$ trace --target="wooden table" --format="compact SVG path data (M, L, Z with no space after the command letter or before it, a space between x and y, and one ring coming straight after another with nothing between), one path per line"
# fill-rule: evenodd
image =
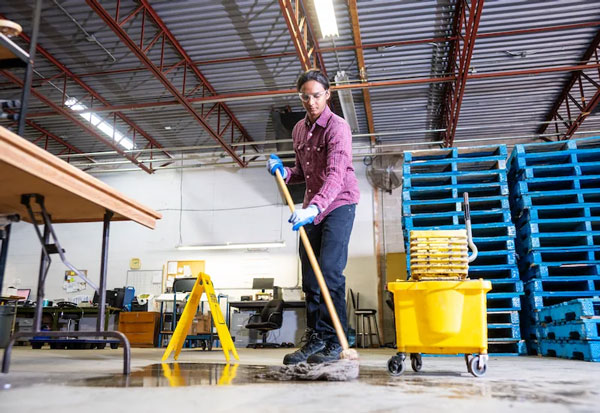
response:
M20 218L33 224L41 244L43 252L38 280L36 313L34 319L34 328L32 333L15 333L4 353L2 371L7 374L10 362L10 353L16 337L34 337L40 334L43 295L45 278L50 261L50 254L59 254L65 265L70 266L52 228L52 223L103 222L102 247L99 291L100 301L100 308L104 308L106 288L106 272L110 221L132 220L153 230L157 219L161 219L161 214L131 199L92 176L80 170L4 128L0 126L0 215L18 214ZM124 350L124 373L129 374L130 349L128 340L122 333L114 331L104 331L104 310L98 314L96 331L70 333L66 332L43 332L43 336L56 337L74 336L81 337L116 337L122 342ZM0 253L0 287L1 289L10 229L10 224L5 229L6 237L2 242L2 249ZM38 228L40 212L43 217L44 228L43 233Z

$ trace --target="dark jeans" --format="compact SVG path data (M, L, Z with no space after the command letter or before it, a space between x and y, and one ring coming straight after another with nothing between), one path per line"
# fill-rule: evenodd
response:
M356 204L340 206L334 210L318 225L308 224L304 226L318 262L326 284L329 290L336 312L346 333L347 327L347 321L345 291L345 278L343 271L347 262L349 240L353 225ZM334 327L306 252L301 242L300 247L300 254L302 265L302 276L303 290L305 294L307 318L307 327L320 334L324 340L338 342Z

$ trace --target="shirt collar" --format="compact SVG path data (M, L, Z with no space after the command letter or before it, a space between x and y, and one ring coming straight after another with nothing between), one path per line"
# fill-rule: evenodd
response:
M328 105L326 105L325 108L315 123L323 128L324 128L328 125L327 124L333 113L330 110ZM307 126L310 126L310 122L307 115L305 117L305 122Z

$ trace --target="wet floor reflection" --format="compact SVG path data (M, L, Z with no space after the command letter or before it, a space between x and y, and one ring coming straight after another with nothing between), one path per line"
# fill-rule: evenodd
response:
M361 367L358 379L351 381L363 384L387 387L404 394L427 394L454 399L487 398L520 401L528 401L565 404L576 403L581 396L585 396L585 390L580 389L581 383L534 382L514 379L510 380L492 380L485 378L474 378L468 373L461 374L456 372L427 372L415 373L409 372L399 377L392 377L385 368ZM262 378L270 371L279 367L271 366L206 363L162 363L149 365L140 370L132 372L130 376L116 375L72 380L64 384L71 386L110 387L163 387L240 385L260 383L273 385L279 382Z
M385 367L361 366L359 377L349 382L355 385L379 387L383 395L390 391L394 394L415 395L426 398L507 400L516 402L523 401L542 403L553 403L569 406L585 405L591 399L600 399L600 389L583 378L579 380L557 380L556 376L547 380L528 380L526 376L474 378L469 373L453 371L424 371L417 373L409 371L398 377L391 376ZM39 385L54 385L84 387L110 387L115 388L138 387L227 386L241 386L251 384L259 384L267 386L289 385L290 382L280 382L266 379L267 373L278 370L281 366L246 365L215 363L157 363L135 370L128 376L120 374L107 374L90 377L88 373L77 376L60 374L40 375L30 373L16 376L0 375L0 392ZM322 386L323 382L297 381L293 383L296 390L302 391L303 386ZM331 382L331 385L346 386L344 382Z

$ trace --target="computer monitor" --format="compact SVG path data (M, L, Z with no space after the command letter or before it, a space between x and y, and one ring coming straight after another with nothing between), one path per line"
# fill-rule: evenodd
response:
M252 289L261 289L259 290L273 289L274 285L274 278L253 278L253 282Z
M18 303L27 301L29 298L31 291L31 289L17 289L17 291L16 295L22 298L18 300Z

